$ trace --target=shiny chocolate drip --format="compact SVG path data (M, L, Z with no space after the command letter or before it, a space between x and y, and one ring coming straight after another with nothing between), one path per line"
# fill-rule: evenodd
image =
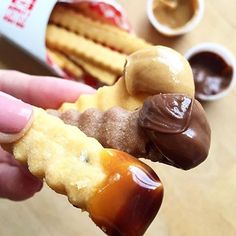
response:
M196 166L205 160L208 154L210 145L210 128L204 111L201 105L198 101L179 94L160 94L151 97L146 100L143 107L140 111L139 116L139 124L150 138L151 141L147 145L148 158L154 161L158 161L184 169L189 169ZM161 155L157 155L158 151Z
M144 234L148 227L155 217L161 205L163 196L163 187L158 177L150 167L127 154L117 150L107 149L103 151L102 158L102 164L107 175L105 182L101 186L99 191L88 202L87 209L92 219L107 235L114 236L140 236Z

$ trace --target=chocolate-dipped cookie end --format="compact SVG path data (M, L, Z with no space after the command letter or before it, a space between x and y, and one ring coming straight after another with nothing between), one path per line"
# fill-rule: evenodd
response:
M151 142L148 143L147 148L149 153L148 158L154 161L158 161L167 164L186 170L190 169L197 166L207 158L210 146L210 127L203 109L201 105L198 101L180 94L160 94L151 97L146 100L143 107L140 111L139 116L139 124L150 138Z

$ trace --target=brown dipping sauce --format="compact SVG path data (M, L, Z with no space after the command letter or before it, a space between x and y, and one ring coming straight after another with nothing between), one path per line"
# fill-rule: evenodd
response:
M201 100L201 95L208 96L217 94L225 90L230 85L233 75L233 67L227 64L223 58L215 53L205 51L207 52L201 52L194 55L189 59L190 64L192 68L194 77L195 85L195 97Z
M167 26L171 28L178 28L183 26L192 19L198 6L198 4L196 0L178 0L174 1L164 0L157 0L153 2L153 12L158 21L162 24ZM171 7L172 3L173 1L173 7L172 5Z
M101 188L101 190L95 194L89 202L87 209L90 214L90 216L93 220L107 235L114 236L142 236L156 215L162 202L163 194L163 187L158 177L152 169L143 163L135 159L128 154L117 150L107 149L103 153L102 163L106 172L108 177Z
M200 164L207 158L209 150L211 133L209 124L204 111L201 105L198 101L180 94L160 94L150 97L145 100L143 108L139 111L139 124L143 129L145 133L149 136L151 141L148 146L149 152L149 159L158 161L164 163L186 170L190 169ZM161 155L157 155L159 151Z

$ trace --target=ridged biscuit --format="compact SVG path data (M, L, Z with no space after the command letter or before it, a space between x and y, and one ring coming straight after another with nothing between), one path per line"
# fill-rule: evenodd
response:
M46 33L46 42L49 47L60 51L64 53L69 56L74 55L90 61L102 67L112 71L118 74L122 74L122 73L126 58L126 56L120 53L114 51L101 45L95 43L83 37L59 27L52 25L48 25Z
M186 59L180 54L172 49L161 46L154 46L136 52L127 57L127 62L124 69L124 76L112 86L104 86L98 89L95 94L85 95L80 96L78 100L74 103L64 103L60 109L61 112L70 109L76 109L82 112L91 107L104 111L115 106L119 106L127 110L134 110L142 106L145 99L149 96L161 93L180 93L194 98L194 83L192 71L190 66Z
M88 137L76 127L64 124L59 118L50 115L44 110L37 108L33 108L34 113L31 126L23 136L15 142L4 147L13 154L17 160L27 165L31 173L36 176L45 180L50 187L57 192L66 195L71 203L75 206L87 211L92 219L103 231L109 235L130 235L132 236L143 235L147 228L154 218L160 207L163 195L163 188L159 179L153 170L149 167L135 158L123 152L113 149L105 149L96 139ZM124 221L124 217L130 220Z
M105 84L110 85L114 84L118 77L118 75L108 70L106 70L93 63L92 63L89 61L84 60L78 57L72 56L70 56L71 61L80 66L88 73L97 79L101 82Z
M77 79L80 79L84 74L83 70L78 66L61 53L57 51L49 49L47 51L49 55L50 59L52 59L54 63L55 63L62 69L66 72L68 73Z
M151 46L151 45L144 40L132 34L118 28L118 27L96 21L77 12L67 7L58 6L54 9L50 18L50 22L58 25L78 34L94 41L126 54L132 53L140 49Z

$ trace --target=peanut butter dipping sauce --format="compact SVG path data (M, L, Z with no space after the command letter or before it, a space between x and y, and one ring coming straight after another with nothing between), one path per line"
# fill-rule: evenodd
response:
M153 11L155 16L160 23L167 26L171 28L178 28L184 26L193 17L198 6L198 4L196 0L155 0L153 4Z

